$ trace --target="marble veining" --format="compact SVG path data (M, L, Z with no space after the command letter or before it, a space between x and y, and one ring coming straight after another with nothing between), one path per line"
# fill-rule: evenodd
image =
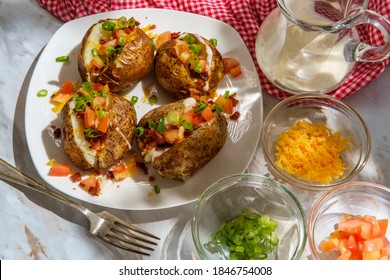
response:
M142 257L111 247L92 236L83 228L85 221L75 212L51 199L44 198L38 194L20 187L15 188L0 180L0 259L138 259ZM0 0L0 51L3 55L0 70L0 157L9 162L16 165L34 177L38 178L29 154L24 133L24 101L32 71L38 55L49 39L63 23L40 7L35 0ZM370 130L372 138L372 151L370 160L357 179L371 181L390 186L390 174L389 170L390 154L389 132L390 128L390 99L387 95L390 91L390 71L388 67L382 75L359 92L345 100L357 110L365 120ZM131 221L149 231L161 237L160 245L151 257L144 259L190 259L195 256L188 222L194 205L192 203L181 207L154 211L125 211L110 209L116 214ZM248 171L270 176L259 145ZM310 211L312 201L321 193L299 190L293 190L301 201L306 212ZM264 115L279 101L264 92ZM307 247L302 259L311 258ZM99 206L85 205L94 210L102 210Z

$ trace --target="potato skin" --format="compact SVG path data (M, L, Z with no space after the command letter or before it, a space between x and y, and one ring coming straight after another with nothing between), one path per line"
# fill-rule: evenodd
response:
M227 137L227 122L225 117L218 113L214 113L215 117L210 121L204 124L181 142L175 144L161 154L152 161L151 166L162 176L170 179L184 181L194 175L198 170L204 166L218 154L224 145ZM174 103L161 106L147 113L140 121L138 125L147 128L147 120L150 119L156 122L170 111L174 110L179 112L184 109L182 99ZM143 137L136 138L137 146L143 157L144 155L142 152L148 144Z
M78 62L78 68L81 78L85 81L96 83L108 84L110 88L110 91L114 93L123 92L129 89L144 78L152 68L154 60L154 49L150 41L150 39L144 31L137 27L129 34L130 41L124 45L121 53L116 56L115 60L110 60L109 66L102 72L87 71L86 58L83 56L87 53L85 50L87 44L91 39L90 35L93 34L93 29L96 24L101 24L111 19L105 19L107 20L102 20L90 27L84 36L81 45L81 50Z
M213 94L217 89L224 76L224 64L222 56L216 48L206 39L202 38L211 49L213 54L208 83L209 83L209 89L205 91L203 88L203 84L198 82L197 80L190 76L190 73L186 66L182 63L176 50L176 46L179 39L174 39L164 43L160 47L157 51L155 58L154 70L156 78L161 87L176 98L179 99L190 97L192 88L199 91L200 95L207 96L213 95Z
M102 150L91 156L97 158L94 164L89 163L86 159L82 151L76 142L74 130L71 119L71 115L74 114L70 108L70 103L72 99L66 103L61 112L62 128L62 135L65 152L67 153L70 159L76 166L82 170L89 170L106 168L118 161L131 149L131 145L134 139L134 132L137 122L136 112L130 101L123 97L118 95L107 93L110 99L109 122L109 126L103 140L104 142Z

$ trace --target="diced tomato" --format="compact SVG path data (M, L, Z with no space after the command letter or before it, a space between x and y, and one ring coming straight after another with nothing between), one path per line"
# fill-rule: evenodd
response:
M58 163L55 162L52 166L49 172L49 176L68 176L71 172L71 168L70 166L66 164Z
M181 118L186 120L190 123L195 127L196 127L203 122L204 122L204 120L201 114L195 114L193 110L189 110L191 111L187 111Z
M103 118L98 118L98 125L97 130L103 133L106 133L108 129L109 121L109 112L106 112Z
M116 180L120 180L126 178L130 176L130 173L127 167L124 162L121 162L120 164L116 166L112 169L114 177Z
M219 95L215 101L215 104L217 104L222 107L223 111L228 114L231 115L233 112L233 108L234 108L232 99L224 97L223 95Z
M229 73L235 78L241 75L242 73L242 71L240 65L237 65L239 66L232 68L234 69L231 69Z
M60 91L65 94L74 94L76 90L74 84L70 81L68 80L64 82L61 87Z
M372 252L373 251L379 250L384 247L385 247L386 244L385 237L376 237L378 238L374 238L364 241L364 251Z
M231 72L230 71L234 68L235 68L241 64L236 60L236 59L228 57L224 58L223 59L224 63L225 71L226 74Z
M352 251L356 251L358 248L357 243L355 239L354 235L350 235L348 239L347 240L346 245L347 249L351 251L352 253Z
M349 259L352 254L352 252L347 249L336 259L339 260L349 260Z
M344 215L337 226L337 230L330 234L330 239L322 241L320 245L322 251L325 252L337 250L341 253L338 259L363 260L370 260L387 259L390 255L390 242L385 238L388 225L388 219L377 220L375 216L358 216L354 217L350 215Z
M98 96L94 98L93 101L93 106L94 108L98 105L104 106L106 102L106 98L99 96Z
M87 105L84 114L84 123L86 128L95 128L96 123L96 119L97 117L95 112L88 106Z
M373 251L363 251L362 254L362 259L365 260L379 260L381 257L380 250L377 250Z
M100 184L96 176L94 175L90 175L90 176L83 180L79 183L79 186L86 190L87 192L93 195L98 195L100 192Z
M335 238L333 238L331 239L322 241L320 244L321 249L323 252L327 252L338 248L339 244L339 240Z
M91 66L92 64L91 69L93 65L95 67L99 69L100 69L104 67L104 61L98 56L94 57L93 58L91 61Z
M116 38L118 38L118 40L121 36L125 36L125 38L128 34L122 29L116 29L115 34Z
M191 54L191 52L187 49L185 50L184 51L180 53L179 58L182 63L187 64L189 61Z
M95 90L100 91L104 90L105 88L105 86L103 84L99 83L93 83L92 85Z
M158 37L155 43L156 49L157 49L164 43L172 39L172 33L170 31L166 31L158 35Z
M214 118L214 114L210 106L207 106L204 110L203 109L201 113L202 117L206 120L204 121L209 121L213 119Z
M383 237L387 234L386 233L388 226L388 219L380 219L379 221L378 219L379 231L377 232L373 232L373 237Z

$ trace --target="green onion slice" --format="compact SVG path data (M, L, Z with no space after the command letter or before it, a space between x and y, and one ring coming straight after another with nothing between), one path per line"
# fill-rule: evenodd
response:
M132 105L135 105L138 101L138 97L136 96L132 96L130 101Z
M158 194L159 194L161 190L159 186L158 185L154 185L154 187L153 188L155 193Z
M148 102L152 105L156 103L157 101L157 96L155 95L153 95L148 98Z
M217 39L213 38L210 38L209 40L211 44L215 47L217 47Z
M244 210L235 218L221 225L218 231L211 235L212 241L204 245L210 251L215 251L219 250L218 247L229 251L230 259L240 260L259 259L267 259L271 253L279 243L278 237L275 230L279 224L275 221L271 220L268 215L261 215L249 210Z
M38 91L37 94L38 97L45 97L48 93L49 92L45 89L42 89Z
M119 30L120 29L122 29L128 27L128 21L126 17L123 16L119 18L117 22Z
M194 112L196 114L200 114L207 106L207 104L203 102L199 102L195 105Z
M99 50L95 48L94 47L91 51L91 55L94 57L98 56L99 54Z
M173 111L169 111L167 115L167 119L168 123L173 124L179 124L179 114L178 116L177 112Z
M135 138L136 137L140 137L144 135L144 128L142 127L136 127L134 131Z
M156 129L159 134L162 134L166 129L167 131L167 127L165 125L165 118L160 118L159 123L158 121Z
M56 58L56 62L65 62L69 61L70 57L69 59L69 56L60 56Z
M106 23L105 21L102 25L102 29L106 31L114 31L116 27L116 24L114 22L108 21Z

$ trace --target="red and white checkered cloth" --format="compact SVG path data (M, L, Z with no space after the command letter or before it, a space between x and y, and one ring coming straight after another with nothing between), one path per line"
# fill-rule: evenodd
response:
M247 46L257 67L262 88L262 90L280 99L288 97L288 93L282 91L271 84L262 73L255 58L255 42L256 36L259 26L265 18L277 5L277 0L178 0L174 1L170 0L60 0L37 0L40 5L65 22L88 15L114 10L144 8L161 8L194 13L211 17L229 24L240 34ZM342 99L349 96L376 78L383 72L390 61L390 57L384 61L372 63L359 63L355 69L338 89L328 93L337 98ZM383 38L378 30L363 24L359 29L363 42L373 45L381 45L383 42ZM380 14L390 18L390 0L371 0L369 4L368 9L375 11Z

